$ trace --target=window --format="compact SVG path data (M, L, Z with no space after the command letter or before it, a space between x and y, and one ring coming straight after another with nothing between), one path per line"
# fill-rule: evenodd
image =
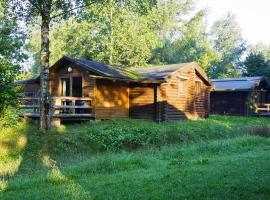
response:
M70 78L63 78L61 79L62 91L61 95L64 96L70 96Z
M67 96L82 97L82 77L71 77L73 78L67 77L69 78L61 78L61 96Z
M196 81L195 84L195 89L196 95L200 94L201 92L201 82L200 81Z
M186 91L187 81L186 79L179 78L178 81L178 97L184 95L185 95Z
M72 96L77 97L82 97L82 77L73 77L72 84L72 94L73 92Z

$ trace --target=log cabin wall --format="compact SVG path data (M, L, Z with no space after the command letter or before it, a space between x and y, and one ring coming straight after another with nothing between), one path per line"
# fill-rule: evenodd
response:
M40 88L40 84L38 83L28 83L24 84L20 90L20 92L26 93L24 94L27 96L37 96L39 92Z
M173 75L169 80L168 83L163 83L161 86L161 90L163 94L163 100L162 100L165 104L163 114L163 120L169 120L190 119L197 119L201 117L207 117L209 113L209 98L211 87L206 84L197 74L196 76L196 71L194 68L190 67ZM180 84L185 84L181 90ZM183 83L179 84L179 81Z
M167 83L163 83L161 87L163 91L164 94L165 92L165 106L164 111L163 120L175 120L191 118L190 114L194 112L193 100L194 92L194 84L192 84L194 81L194 70L193 68L189 68L186 70L184 70L175 74L171 77ZM184 85L183 86L183 91L179 92L179 81L182 80Z
M82 96L85 97L92 97L94 100L94 91L95 79L89 77L91 76L90 72L78 66L74 65L66 65L66 66L58 68L59 69L55 68L50 71L50 84L49 88L51 96L61 96L61 78L78 77L82 77ZM68 67L72 68L72 72L68 72Z
M195 109L195 115L200 118L204 118L209 116L209 112L210 96L211 86L206 85L200 77L198 73L196 71L195 74L195 105L194 103Z
M138 119L142 119L155 120L155 115L156 110L154 102L155 98L155 88L153 84L135 83L130 83L130 87L129 100L130 105L129 116L132 118Z
M129 90L128 83L121 81L115 81L100 79L101 80L96 80L95 99L95 118L98 119L109 119L128 118L129 116Z

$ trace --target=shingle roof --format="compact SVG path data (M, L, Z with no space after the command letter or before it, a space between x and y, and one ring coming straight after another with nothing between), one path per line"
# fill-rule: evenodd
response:
M191 64L193 63L185 63L168 65L158 66L138 67L134 68L130 68L128 69L124 67L113 65L109 65L104 63L82 59L77 59L66 56L63 57L63 58L58 61L59 62L62 60L68 60L68 61L79 65L89 70L97 73L103 76L126 80L147 80L152 81L150 80L160 81L165 80L169 75L178 70Z
M130 81L156 82L162 82L166 80L170 75L179 70L186 67L191 65L195 63L184 63L168 65L158 66L151 66L143 67L129 68L129 69L120 66L110 65L104 63L83 59L79 59L73 58L66 56L64 56L53 65L52 68L54 67L61 66L64 62L73 63L78 65L86 69L95 73L103 78L112 78ZM207 77L205 81L209 82Z
M88 69L104 76L106 76L121 79L130 79L129 75L130 76L132 75L131 72L128 71L123 68L125 67L118 66L114 66L99 62L87 60L85 59L76 59L65 56L63 58L68 60L71 62L75 63Z
M17 85L24 84L33 84L37 83L38 84L40 82L39 77L37 78L29 79L17 81L16 83Z
M168 76L184 67L185 67L192 63L179 63L181 64L177 64L158 66L153 66L147 67L141 68L143 67L138 68L134 68L134 72L135 71L140 75L143 77L140 79L157 80L165 80Z
M211 79L211 80L215 87L214 90L217 91L223 91L227 90L234 91L240 91L251 90L253 89L260 84L260 82L265 80L265 77L261 76L257 76L259 77L248 77L236 78L218 79Z

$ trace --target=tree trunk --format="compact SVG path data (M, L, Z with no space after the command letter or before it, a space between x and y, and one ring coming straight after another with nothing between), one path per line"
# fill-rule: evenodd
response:
M45 130L48 131L50 127L50 104L49 83L49 30L50 18L49 16L47 17L42 17L41 34L41 63L40 84L40 128Z

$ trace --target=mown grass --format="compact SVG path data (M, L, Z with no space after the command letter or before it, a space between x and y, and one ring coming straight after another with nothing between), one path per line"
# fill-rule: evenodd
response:
M57 129L53 129L51 134L47 136L40 132L34 124L20 124L13 128L0 128L0 199L7 199L159 199L270 199L270 192L269 188L270 180L270 139L267 134L269 130L269 119L263 118L253 118L213 116L209 118L197 121L169 122L159 124L138 120L124 120L93 122L64 126Z

